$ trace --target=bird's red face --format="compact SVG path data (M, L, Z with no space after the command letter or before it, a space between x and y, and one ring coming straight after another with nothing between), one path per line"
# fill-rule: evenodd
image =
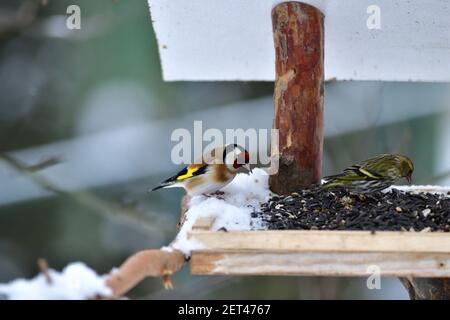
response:
M243 150L234 161L233 166L233 168L237 170L238 169L241 167L246 165L249 164L250 159L249 154L246 150Z
M223 160L225 165L232 171L236 171L240 168L243 167L250 171L249 161L250 163L250 156L247 150L236 144L230 144L224 149Z

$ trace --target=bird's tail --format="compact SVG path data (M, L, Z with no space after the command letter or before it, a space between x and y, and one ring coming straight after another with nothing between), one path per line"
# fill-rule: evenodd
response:
M320 186L322 188L331 188L341 186L343 185L342 182L337 181L333 180L326 180L328 181L324 181Z
M322 182L321 186L326 187L332 187L340 183L339 179L343 177L343 174L335 174L337 175L333 175L327 176L322 178Z

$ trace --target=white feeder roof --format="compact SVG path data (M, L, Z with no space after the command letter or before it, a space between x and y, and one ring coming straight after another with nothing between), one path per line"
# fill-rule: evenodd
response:
M314 5L325 14L325 79L342 80L424 81L450 82L450 0L417 0L405 1L383 0L372 1L360 0L305 0L304 2ZM188 80L192 81L233 80L250 80L273 81L275 76L271 10L274 5L284 1L268 0L169 0L149 0L151 15L158 42L163 71L163 76L165 81ZM370 5L377 5L380 10L380 29L369 29L366 22L372 14L367 12Z

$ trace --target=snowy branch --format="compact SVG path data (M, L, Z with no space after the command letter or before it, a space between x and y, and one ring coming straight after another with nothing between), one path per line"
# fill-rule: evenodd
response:
M107 297L112 295L113 290L106 285L106 276L100 276L94 271L81 262L77 262L67 265L60 273L52 269L48 269L45 273L41 273L34 278L29 280L21 279L14 280L7 284L0 284L0 295L4 295L9 299L44 299L48 300L57 299L92 299L100 297Z
M112 289L112 294L107 298L119 298L147 277L162 277L164 286L167 289L172 288L172 284L170 278L171 275L179 270L186 262L185 256L179 251L175 250L171 252L153 249L141 251L128 258L120 268L118 271L113 271L107 279L106 282L107 286Z

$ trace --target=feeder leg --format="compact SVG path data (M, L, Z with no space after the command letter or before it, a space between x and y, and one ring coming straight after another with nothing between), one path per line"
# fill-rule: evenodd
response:
M272 191L279 194L284 194L319 183L321 178L323 134L324 56L324 15L315 7L299 2L285 2L274 7L272 11L272 18L276 59L276 75L274 95L274 105L275 115L273 127L279 130L279 148L272 146L272 156L279 159L279 172L270 176L269 183Z
M411 300L450 300L450 278L412 278L409 277L405 278L399 278L399 279L407 290Z

